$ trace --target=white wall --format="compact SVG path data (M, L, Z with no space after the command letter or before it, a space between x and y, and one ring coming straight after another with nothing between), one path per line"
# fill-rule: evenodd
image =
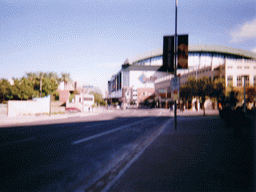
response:
M256 61L240 60L227 60L226 65L225 76L226 74L226 82L227 84L227 80L228 76L233 76L233 86L236 87L237 87L237 77L243 75L249 75L249 81L250 85L253 85L253 79L255 75L256 77ZM243 82L243 80L241 81ZM243 87L243 83L242 84Z
M64 90L64 82L62 82L64 81L60 82L59 86L58 84L58 89L60 90Z
M92 106L94 103L94 95L86 94L81 93L80 95L75 95L75 103L80 103L85 105ZM82 98L84 98L84 102L82 99ZM81 100L81 103L80 101Z
M36 114L49 113L50 111L50 97L46 98L42 98L37 100L19 101L13 100L8 101L8 117L20 115L31 114Z

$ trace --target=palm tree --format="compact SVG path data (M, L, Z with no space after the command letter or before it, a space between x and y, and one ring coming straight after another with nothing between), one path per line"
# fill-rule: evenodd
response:
M68 83L71 82L70 74L68 73L61 73L61 81L64 81L64 89L66 89Z
M51 73L47 73L46 76L48 78L52 80L57 81L58 79L57 73L53 72L49 72Z

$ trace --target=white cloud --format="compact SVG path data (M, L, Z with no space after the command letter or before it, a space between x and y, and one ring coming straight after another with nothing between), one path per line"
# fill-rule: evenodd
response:
M245 22L245 23L240 26L239 27L239 28L231 32L230 34L232 38L231 42L241 42L252 38L256 38L256 18L253 19L253 20Z

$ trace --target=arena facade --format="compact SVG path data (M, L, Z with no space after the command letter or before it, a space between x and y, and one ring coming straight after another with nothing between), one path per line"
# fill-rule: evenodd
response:
M160 70L163 63L162 56L164 50L160 49L158 50L139 55L133 58L127 59L121 67L121 70L108 81L108 94L107 98L109 103L116 102L120 104L128 105L132 103L138 105L144 102L146 98L149 102L157 98L161 102L165 102L170 99L168 95L170 91L170 81L173 76L173 74ZM180 77L180 81L181 85L187 82L188 77L193 76L196 78L206 76L212 79L218 78L220 77L225 78L225 82L226 86L241 87L243 86L243 80L242 76L247 76L246 83L248 85L256 86L256 53L239 49L229 48L231 47L218 46L200 45L198 46L189 46L188 65L188 69L178 70L177 73Z

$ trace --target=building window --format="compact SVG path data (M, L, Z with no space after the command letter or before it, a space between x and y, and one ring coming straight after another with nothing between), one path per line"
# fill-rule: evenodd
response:
M249 66L246 66L243 68L248 69L249 69Z
M228 69L232 69L234 67L232 66L228 66Z
M238 87L242 86L242 76L238 76L237 79L237 85Z
M237 66L237 69L242 69L242 66Z
M84 97L84 101L93 101L93 98L88 98Z
M249 76L245 76L245 85L248 86L249 86Z
M233 76L228 76L227 81L227 83L229 87L233 87Z

